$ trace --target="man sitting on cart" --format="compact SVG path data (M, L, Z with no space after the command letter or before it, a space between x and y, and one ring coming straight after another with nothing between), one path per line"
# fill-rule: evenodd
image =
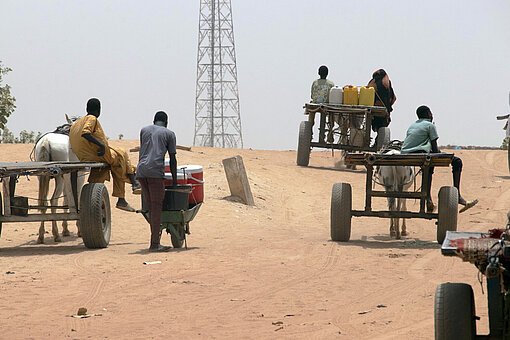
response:
M149 212L149 219L151 231L151 241L149 250L157 252L168 251L171 247L160 245L160 234L161 218L165 193L164 179L165 175L164 162L166 153L168 152L170 162L170 172L172 173L173 185L177 186L176 138L173 131L167 129L168 117L165 112L160 111L155 114L153 124L142 128L140 135L140 142L139 161L136 172L136 177L140 182L142 189L142 193L144 200L147 204Z
M326 79L329 72L327 66L323 65L319 67L318 72L320 78L315 80L312 84L311 89L311 102L316 104L329 103L329 93L332 87L334 87L334 83L330 80ZM309 114L309 122L314 125L315 114Z
M108 140L98 120L101 108L100 101L96 98L90 98L87 103L87 115L74 123L71 127L69 137L72 150L76 155L80 161L103 162L110 164L110 169L104 169L92 168L88 180L91 183L103 183L110 180L110 170L113 178L113 191L112 196L118 197L116 207L122 210L133 212L136 211L125 201L125 183L131 183L133 192L138 194L142 191L140 185L135 178L135 167L131 164L128 154L124 149L117 147L112 147L108 145Z
M411 124L407 131L402 147L401 153L440 153L437 143L439 137L435 125L432 123L433 115L430 109L426 106L419 106L416 112L418 117L417 121ZM454 156L452 160L453 185L458 189L458 203L464 207L459 212L463 212L477 204L479 200L475 200L467 202L461 195L460 190L460 183L462 167L462 160ZM431 166L428 179L423 179L428 181L427 204L427 212L433 212L435 208L431 196L431 189L433 168Z

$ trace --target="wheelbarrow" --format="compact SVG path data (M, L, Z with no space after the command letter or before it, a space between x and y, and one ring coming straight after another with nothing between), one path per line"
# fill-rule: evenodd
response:
M161 221L160 234L164 230L171 235L171 241L174 248L182 248L183 244L187 250L187 242L186 235L190 233L189 223L193 220L203 203L192 204L188 204L188 196L192 189L190 185L180 185L178 186L167 186L165 189L165 197L163 203L163 207ZM137 211L143 215L147 222L149 222L149 211L142 195L142 209Z

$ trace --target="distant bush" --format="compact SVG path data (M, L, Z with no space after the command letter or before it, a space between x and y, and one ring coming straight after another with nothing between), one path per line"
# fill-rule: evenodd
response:
M504 138L501 147L500 145L500 149L504 150L508 150L508 138Z
M19 137L15 137L13 133L6 127L4 129L0 129L0 142L3 143L9 143L13 144L14 143L34 143L42 136L41 132L37 132L37 136L34 131L30 131L22 130L19 135Z

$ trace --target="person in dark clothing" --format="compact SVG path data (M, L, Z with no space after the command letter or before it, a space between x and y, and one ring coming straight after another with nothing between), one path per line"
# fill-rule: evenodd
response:
M376 93L374 106L385 106L389 114L385 117L375 117L372 121L372 128L374 132L377 132L379 128L383 127L387 127L391 121L390 113L393 111L392 106L396 102L396 97L392 87L391 82L385 70L383 69L379 69L373 73L372 79L368 83L367 87L373 87Z
M439 137L435 125L432 123L433 115L430 109L426 106L419 106L416 112L419 119L407 129L406 137L402 146L401 153L440 153L437 143ZM461 195L460 190L460 183L463 164L461 159L454 156L451 163L453 176L453 184L458 190L458 203L463 206L460 211L461 213L477 204L479 200L475 200L467 202ZM428 181L427 204L427 211L432 212L435 208L431 198L431 192L432 176L435 169L431 166L427 181Z
M172 247L160 245L160 234L161 216L165 191L164 178L165 174L164 163L167 151L170 159L170 172L172 173L173 185L177 185L176 137L173 131L167 129L168 117L166 113L162 111L158 111L155 116L153 124L142 128L140 135L140 141L139 162L136 171L136 177L141 185L143 198L148 206L151 232L151 240L149 250L158 252L167 251Z

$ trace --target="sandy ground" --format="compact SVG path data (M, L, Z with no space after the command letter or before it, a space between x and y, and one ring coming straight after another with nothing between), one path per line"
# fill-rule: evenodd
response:
M475 267L458 259L441 256L433 221L411 219L408 223L409 236L397 241L389 238L389 220L373 218L353 218L351 240L347 243L330 242L330 202L332 185L336 182L350 182L353 189L353 208L361 209L364 204L365 171L350 171L333 168L338 155L333 158L330 152L313 152L309 168L295 166L296 151L227 150L194 147L192 152L178 151L179 164L199 164L204 167L205 187L205 203L191 226L187 250L175 250L162 254L148 253L149 227L141 215L112 209L112 237L108 249L93 250L85 248L72 222L72 235L55 244L50 234L46 234L46 245L36 245L38 223L4 223L0 243L0 339L121 339L212 338L433 339L433 299L436 286L443 282L466 282L473 286L476 299L479 333L486 334L488 330L486 295L482 294ZM462 193L466 199L479 198L480 204L459 216L459 231L481 231L504 226L510 193L510 184L505 151L461 151L456 153L464 162ZM221 160L238 154L243 157L256 203L255 207L248 207L230 198ZM0 144L1 161L26 161L33 145L8 145ZM20 178L18 194L36 198L37 179ZM451 171L445 168L436 170L433 186L435 196L440 186L451 185ZM83 319L70 318L80 307L101 315ZM112 141L114 145L130 148L137 145L137 141ZM127 200L138 208L140 198L129 193ZM375 202L375 207L384 208L385 199ZM170 244L170 236L164 235L161 243ZM161 261L161 264L143 265L144 261ZM417 209L417 203L408 202L408 209ZM137 154L131 153L132 160L136 162Z

